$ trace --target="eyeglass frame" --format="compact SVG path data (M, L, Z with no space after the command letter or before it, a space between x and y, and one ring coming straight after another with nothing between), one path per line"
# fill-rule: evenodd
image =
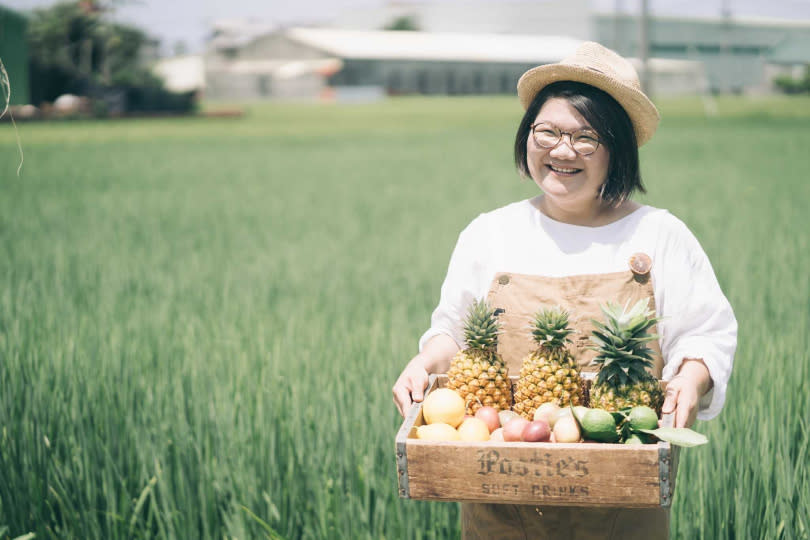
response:
M546 122L537 122L530 125L530 132L533 139L537 145L545 149L550 150L556 148L563 140L563 135L568 135L568 145L575 153L581 156L587 156L592 155L600 148L601 141L595 131L587 129L579 129L573 132L564 132L556 125ZM556 143L551 146L545 146L537 141L535 129L537 126L542 124L548 126L560 133L559 137ZM581 133L590 133L594 135L592 138L596 141L596 146L592 152L585 154L577 150L574 146L573 135Z

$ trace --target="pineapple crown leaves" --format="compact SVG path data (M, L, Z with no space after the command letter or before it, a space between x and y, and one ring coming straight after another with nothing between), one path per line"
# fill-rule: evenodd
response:
M475 299L468 310L467 318L465 319L464 330L465 341L469 349L490 350L494 350L497 346L500 329L500 323L495 314L495 310L491 308L485 300L481 300Z
M606 319L606 324L592 319L594 329L590 338L594 345L589 348L598 352L592 363L601 366L596 383L617 386L635 382L649 377L646 369L652 366L652 351L646 344L658 338L658 335L648 334L648 330L660 320L648 307L648 299L641 299L628 310L628 303L622 306L609 302L601 307Z
M532 331L534 341L543 348L554 350L562 349L571 341L568 336L574 331L568 326L569 318L569 313L565 310L558 306L550 308L540 309L535 315Z

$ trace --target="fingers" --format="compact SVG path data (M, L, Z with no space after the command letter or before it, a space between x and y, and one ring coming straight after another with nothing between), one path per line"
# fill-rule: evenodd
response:
M428 382L428 374L424 369L410 371L406 370L397 381L392 389L394 395L393 399L399 410L400 414L404 417L408 410L414 402L421 402L424 397L424 390L427 386Z
M677 409L675 423L675 427L690 427L695 422L697 410L696 403L685 399L679 402Z
M667 388L664 402L662 406L662 413L667 414L671 413L675 411L678 400L680 389L675 385L669 384ZM676 416L676 422L677 420L677 414Z
M396 405L401 416L404 417L406 412L413 402L410 398L410 392L404 387L399 385L395 385L392 390L394 395L393 400Z
M674 378L667 386L664 402L662 406L662 414L674 413L673 427L689 427L695 422L697 411L697 395L689 385L682 387L679 380L676 384Z

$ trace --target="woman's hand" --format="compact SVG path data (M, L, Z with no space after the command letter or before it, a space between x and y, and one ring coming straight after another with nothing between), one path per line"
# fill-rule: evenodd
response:
M413 402L421 402L424 396L424 391L428 384L429 380L429 374L424 367L418 354L405 368L395 383L392 389L394 402L396 404L400 414L404 417Z
M394 402L397 406L400 413L403 417L414 402L419 402L423 400L425 390L429 381L429 373L445 373L449 367L452 357L460 349L453 339L448 335L440 334L434 336L425 343L423 350L412 359L405 368L395 383L392 389Z
M662 409L663 414L675 413L674 427L689 427L695 422L700 398L711 389L712 383L708 369L701 359L684 359L677 375L667 383L665 399Z

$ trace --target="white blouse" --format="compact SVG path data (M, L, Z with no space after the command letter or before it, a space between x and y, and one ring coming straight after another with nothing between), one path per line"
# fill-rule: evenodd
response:
M658 323L659 341L664 359L663 380L669 380L675 376L684 358L703 358L713 381L713 388L700 400L698 419L707 420L716 416L723 407L736 347L737 323L732 308L721 290L708 258L697 240L685 224L665 210L644 206L618 221L599 227L576 226L555 221L542 213L527 199L478 216L460 233L441 291L440 302L432 314L431 326L420 339L419 349L434 335L446 334L463 348L462 321L473 299L486 297L495 273L506 272L553 277L626 271L630 255L641 251L651 256L653 263L651 271L657 315L664 318Z

